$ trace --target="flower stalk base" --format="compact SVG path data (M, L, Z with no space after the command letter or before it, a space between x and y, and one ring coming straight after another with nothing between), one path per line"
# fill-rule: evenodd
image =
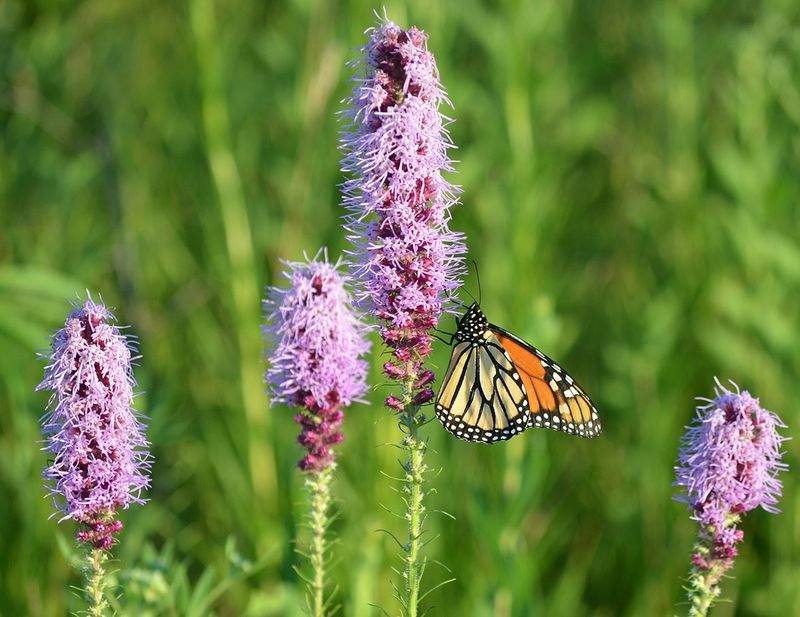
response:
M421 538L425 517L425 508L423 504L425 475L427 468L424 462L424 454L428 443L419 437L418 428L424 421L424 416L419 413L419 406L413 404L416 375L412 375L404 385L403 395L404 409L400 416L400 424L406 435L401 444L406 453L406 461L403 465L404 475L403 497L406 507L405 517L408 522L407 544L403 545L405 569L404 574L406 594L403 603L407 617L417 617L418 611L420 582L424 571L424 561L420 563Z
M90 547L87 552L87 560L85 571L87 581L85 590L88 607L87 614L92 617L102 617L106 615L109 604L106 598L106 589L108 585L104 566L109 558L108 554L105 550L94 547Z
M708 525L701 529L698 540L693 548L693 566L689 575L688 598L690 606L687 617L706 617L710 608L721 594L719 584L724 574L733 568L733 558L736 554L735 543L741 540L742 535L735 527L740 520L738 514L727 517L722 530L718 531L713 525ZM735 536L733 545L728 547L722 539L728 532L732 532Z
M327 606L324 596L325 584L325 559L329 546L326 535L330 522L329 512L331 499L330 486L335 462L320 471L308 474L305 483L310 505L309 524L312 534L308 557L312 567L312 575L308 582L310 596L309 603L313 617L324 617Z

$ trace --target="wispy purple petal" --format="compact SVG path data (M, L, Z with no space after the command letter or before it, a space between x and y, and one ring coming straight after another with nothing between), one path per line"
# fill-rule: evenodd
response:
M267 344L266 357L269 364L265 377L273 402L284 402L302 409L295 419L303 427L298 442L309 451L300 464L302 470L319 471L334 461L332 447L342 440L340 429L343 418L342 409L361 397L366 391L367 362L362 358L370 351L366 335L368 329L358 318L351 305L350 297L346 289L347 278L338 271L339 264L331 265L322 251L314 259L296 263L284 262L288 269L282 275L289 280L289 287L272 287L264 304L266 324L262 330Z
M53 391L43 420L43 433L47 438L47 449L53 458L44 474L55 507L64 519L70 518L90 526L79 534L79 538L100 548L108 548L113 541L111 535L122 527L119 521L112 521L115 510L146 501L140 493L149 486L150 456L141 418L132 407L135 383L131 367L132 343L112 322L116 320L107 308L89 298L69 314L64 326L54 334L44 379L36 389Z
M731 391L717 383L714 399L698 407L696 417L684 435L675 471L676 479L674 484L683 490L677 499L690 505L692 518L700 523L692 558L693 566L688 585L691 617L704 615L719 593L719 581L732 567L744 534L738 526L745 513L758 507L776 513L782 487L778 474L788 467L782 461L781 443L785 440L776 429L785 426L777 415L761 407L758 399L734 385L736 391Z
M414 27L404 31L389 20L368 31L370 37L355 65L355 84L344 114L346 125L341 146L344 153L342 168L350 177L342 184L348 236L353 246L354 275L360 283L359 304L383 322L382 337L402 366L430 354L430 329L435 326L451 294L460 285L465 249L462 235L449 229L450 208L457 203L458 188L449 183L441 173L453 170L448 150L453 148L439 107L448 103L433 55L426 47L427 35ZM391 367L386 374L393 376Z
M778 434L777 429L785 426L777 415L761 407L758 400L745 391L732 392L718 384L714 399L697 408L697 416L683 438L677 466L675 484L686 489L679 499L691 505L693 518L705 524L716 524L729 513L742 513L759 507L774 513L783 486L777 474L787 467L781 460L781 443L785 439Z

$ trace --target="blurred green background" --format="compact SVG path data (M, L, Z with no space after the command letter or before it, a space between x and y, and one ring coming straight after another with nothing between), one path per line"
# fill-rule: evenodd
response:
M465 190L451 226L465 232L482 276L483 307L488 316L560 360L585 386L605 418L605 433L593 442L539 430L493 448L458 442L432 422L428 463L441 471L431 482L429 557L447 565L457 580L428 596L434 616L643 616L685 614L682 586L695 527L683 505L672 500L672 467L683 425L692 417L695 396L711 396L713 376L735 380L783 418L796 435L800 361L800 6L792 0L758 3L713 1L579 3L559 0L439 3L387 1L388 15L400 25L424 28L452 101L458 174L450 178ZM64 321L68 298L88 288L102 297L141 340L138 408L148 415L155 462L149 504L126 511L116 567L124 593L119 605L128 615L300 615L304 596L291 567L299 562L292 546L303 498L295 424L286 408L268 409L261 382L260 299L264 286L277 281L280 257L295 259L326 244L334 256L346 247L340 226L336 113L348 89L346 63L374 20L371 2L154 0L4 1L0 12L0 615L57 616L82 607L71 586L81 582L71 565L74 525L53 521L38 476L47 459L36 440L47 395L33 392L44 370L34 353ZM339 543L334 571L343 616L378 615L373 602L396 614L390 583L399 560L382 527L403 534L403 525L380 507L400 508L394 484L379 473L397 473L397 425L380 404L387 387L378 384L366 404L349 410L337 481ZM800 616L800 496L795 479L800 444L789 441L782 515L750 514L741 556L713 615ZM451 575L432 563L423 582L429 587ZM450 350L439 344L431 361L441 371ZM473 273L465 288L478 293Z

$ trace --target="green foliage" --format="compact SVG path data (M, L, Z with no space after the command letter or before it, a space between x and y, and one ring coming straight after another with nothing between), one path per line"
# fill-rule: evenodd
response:
M795 429L800 369L800 46L797 2L733 3L716 0L580 3L551 0L441 3L414 0L386 4L394 21L426 29L455 109L452 128L463 198L451 226L465 232L481 273L484 310L491 320L535 343L580 379L605 419L605 434L592 442L538 430L491 448L455 441L434 422L421 429L431 439L425 462L434 470L426 503L431 538L423 591L451 575L457 580L430 593L431 614L506 617L537 615L641 616L679 614L695 526L671 496L672 467L683 426L693 414L693 396L710 395L713 375L736 380ZM347 89L345 63L373 20L371 3L90 0L81 3L13 0L0 4L0 589L0 615L52 616L81 608L69 588L81 580L57 546L71 546L74 527L51 519L39 476L46 457L36 440L47 395L33 392L44 368L35 356L67 314L66 298L87 288L103 297L141 340L138 408L148 415L155 459L150 504L127 511L115 561L126 615L295 615L304 605L293 542L303 504L295 426L285 408L268 409L260 381L259 297L283 258L296 259L326 243L334 256L346 246L339 224L336 110ZM335 485L338 543L330 580L338 582L343 616L377 615L370 603L390 607L395 547L383 528L402 534L404 526L380 508L401 505L393 483L379 473L397 473L396 450L378 445L398 441L398 427L380 403L387 389L377 385L368 404L349 410ZM714 615L800 615L800 498L794 478L800 444L787 442L789 472L780 516L755 513L744 522L745 546ZM262 567L234 577L225 547L228 537ZM450 350L440 344L432 359L441 372Z

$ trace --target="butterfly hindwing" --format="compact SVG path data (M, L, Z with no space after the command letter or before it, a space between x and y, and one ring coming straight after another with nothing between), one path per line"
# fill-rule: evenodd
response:
M592 402L575 380L556 363L536 348L501 328L491 325L489 326L511 358L519 372L528 395L531 412L531 426L548 428L584 437L594 437L600 434L602 427L597 411Z
M557 364L537 349L501 328L488 323L478 304L473 304L459 321L450 362L436 400L436 412L446 429L460 439L488 443L509 439L530 427L545 427L584 437L594 437L600 433L601 425L596 409L581 387Z

